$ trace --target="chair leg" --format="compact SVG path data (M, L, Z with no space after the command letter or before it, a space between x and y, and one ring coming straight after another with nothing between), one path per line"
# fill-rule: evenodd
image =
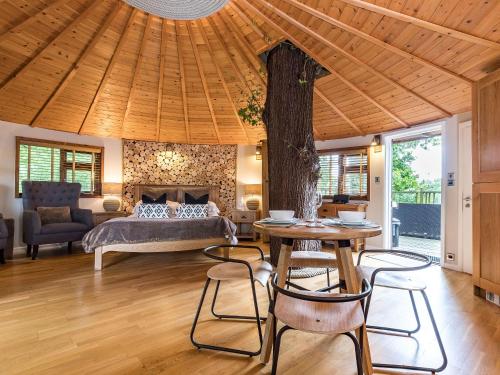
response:
M70 242L72 241L68 242L67 249L68 254L71 254L72 252L72 242Z
M410 336L420 330L421 326L417 308L415 302L413 291L408 290L410 297L415 318L417 325L416 329L410 330L403 329L381 326L369 325L365 326L370 329L374 329L376 330L393 332L406 334ZM369 306L370 295L367 300L367 306L365 309L366 316L364 317L367 318L367 310Z
M262 331L261 326L261 319L259 313L258 302L255 287L255 282L252 280L250 280L251 285L254 304L255 314L255 319L258 331L260 345L259 350L259 355L261 350L263 341Z
M327 283L327 287L330 287L331 286L330 279L330 272L328 266L326 269Z
M354 335L350 332L344 332L346 333L342 333L351 339L354 345L355 349L356 360L357 368L357 375L363 375L362 358L362 352L360 343L358 340L355 335ZM360 336L362 337L362 333Z
M32 260L36 260L36 259L38 255L39 245L33 245L32 258Z
M30 257L32 253L32 245L28 244L27 246L26 253L26 257Z
M257 322L259 337L259 341L260 343L258 351L249 351L207 344L199 343L194 339L194 335L198 321L199 317L206 295L211 280L212 279L208 278L204 287L200 301L197 310L191 331L190 336L191 341L194 346L199 349L207 349L211 350L228 352L238 354L247 355L251 357L254 356L259 355L261 351L263 341L261 328L260 323L261 318L259 316L256 297L255 288L251 279L254 301L254 305L256 308L256 317L248 317L248 319L254 320ZM220 318L229 317L237 319L247 319L246 317L233 316L229 315L218 315L214 314L215 316ZM215 297L212 303L212 308L214 307L216 298ZM217 287L216 292L217 294L218 289Z
M290 266L288 269L287 283L286 288L288 291L290 288L290 284L289 284L291 280L291 276L292 270Z
M276 375L279 357L279 353L280 349L281 341L283 334L288 330L292 328L288 326L285 326L280 329L275 338L275 340L273 348L273 359L271 375Z
M446 354L439 332L431 307L426 294L424 290L420 290L423 298L430 318L437 341L439 346L442 357L442 363L439 367L435 368L415 366L379 363L373 363L373 367L386 368L400 369L417 371L430 372L433 374L443 371L447 366L448 361Z
M211 306L211 312L213 316L219 319L234 319L251 320L255 320L255 316L229 315L231 314L219 314L215 312L215 306L220 286L220 281L217 281L215 290L214 295ZM264 321L268 318L264 317L259 318L262 321Z
M5 264L5 251L4 249L0 249L0 264Z

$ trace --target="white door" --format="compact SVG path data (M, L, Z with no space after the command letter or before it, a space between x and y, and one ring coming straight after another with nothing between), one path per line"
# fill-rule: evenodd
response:
M472 274L472 126L470 122L460 124L459 133L459 167L460 189L461 193L459 197L461 200L461 211L460 234L459 232L462 258L462 270L467 273Z

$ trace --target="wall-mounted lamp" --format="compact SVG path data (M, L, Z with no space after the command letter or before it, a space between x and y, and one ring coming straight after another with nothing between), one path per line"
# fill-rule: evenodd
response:
M381 135L379 134L380 135L375 135L372 140L371 145L373 148L374 146L374 152L377 153L382 151L381 139Z
M256 160L262 160L262 144L260 141L256 146Z

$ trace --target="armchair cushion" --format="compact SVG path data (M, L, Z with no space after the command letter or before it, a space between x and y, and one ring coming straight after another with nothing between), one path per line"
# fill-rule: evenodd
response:
M40 216L42 226L49 224L58 223L68 223L72 222L69 206L64 207L38 207L37 210Z
M76 209L71 209L71 213L72 221L86 225L88 230L92 229L94 225L94 221L92 213L92 210L88 209L74 208Z
M23 213L23 238L25 243L32 244L34 243L33 240L36 235L40 234L42 223L41 225L41 220L39 215L37 211L31 210L25 210Z
M41 234L54 234L74 232L85 232L89 229L85 224L73 222L67 223L54 223L43 225L41 229Z
M4 220L3 221L3 217L0 213L0 239L6 239L8 236L8 232L7 227ZM1 246L0 248L1 250Z

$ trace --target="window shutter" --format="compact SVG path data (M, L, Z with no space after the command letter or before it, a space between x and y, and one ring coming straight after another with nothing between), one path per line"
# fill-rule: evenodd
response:
M37 140L22 138L17 138L17 149L16 192L19 197L22 193L22 186L21 182L25 180L38 181L47 181L76 182L80 183L82 188L81 192L82 196L96 196L101 195L102 152L102 148L82 145L71 145L41 140Z
M348 194L352 199L367 200L368 196L369 167L368 162L368 148L360 149L329 150L320 154L320 168L321 176L318 185L318 190L324 195L330 196L337 194Z

